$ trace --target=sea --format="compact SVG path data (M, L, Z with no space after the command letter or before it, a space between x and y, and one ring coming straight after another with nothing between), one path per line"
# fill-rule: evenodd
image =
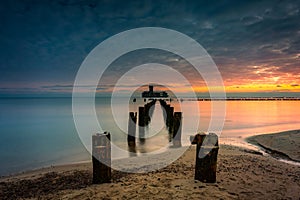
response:
M125 99L112 105L111 98L96 98L94 107L101 129L86 118L89 113L85 113L85 102L84 97L79 105L82 120L76 121L90 127L83 134L81 130L77 130L72 111L72 98L0 98L0 177L49 166L84 162L91 159L90 152L92 135L98 132L107 131L111 133L111 141L120 148L127 149L127 136L126 132L129 118L128 112L137 112L139 107L145 102L141 99L134 101ZM256 148L245 142L245 138L254 135L272 133L290 130L300 129L300 101L225 101L218 106L223 106L219 113L212 117L211 110L216 108L212 101L198 101L189 99L167 101L177 112L182 112L183 120L182 134L187 137L201 131L207 132L215 118L219 119L225 116L222 130L219 134L221 144L227 144L241 146L249 148ZM164 122L164 111L156 101L151 121L146 131L145 143L137 142L138 148L142 151L150 152L171 145L171 140ZM188 141L182 145L189 145ZM120 158L126 156L121 154ZM226 107L223 111L224 104Z

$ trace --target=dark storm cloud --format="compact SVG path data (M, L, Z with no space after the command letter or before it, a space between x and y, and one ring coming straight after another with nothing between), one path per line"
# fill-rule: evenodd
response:
M9 1L0 3L0 51L0 68L1 72L0 83L19 83L30 82L41 83L45 82L53 84L61 82L67 82L71 84L81 63L89 52L98 44L105 39L122 31L137 27L150 26L164 27L180 31L194 38L207 49L217 64L225 80L238 79L249 80L257 76L253 73L253 66L277 66L276 73L283 73L300 74L300 13L300 5L299 1L186 1L96 1L59 0L55 1ZM113 67L114 71L107 73L117 79L119 71L126 71L123 62ZM188 75L192 76L194 72L189 70L188 65L183 64L178 67ZM133 61L126 60L128 65Z

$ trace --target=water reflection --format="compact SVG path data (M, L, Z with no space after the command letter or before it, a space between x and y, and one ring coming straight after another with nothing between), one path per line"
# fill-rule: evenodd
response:
M300 101L226 101L226 119L220 139L220 144L231 144L250 147L244 140L244 138L252 135L276 132L295 129L299 129L300 125ZM151 122L143 129L146 140L142 141L137 140L135 150L138 155L141 152L151 152L168 147L172 146L172 136L165 123L164 111L157 101L153 109L153 111ZM180 104L185 109L183 113L183 130L186 131L181 134L185 136L194 135L195 133L190 127L195 123L195 119L199 119L198 131L207 131L211 118L212 103L209 101L191 101L185 100L181 102L175 101L167 101L174 109L174 111L180 111ZM117 145L121 148L127 150L128 146L126 141L127 133L120 132L112 121L108 121L103 125L107 128L104 130L111 130L113 143ZM137 97L136 102L129 105L129 110L137 112L139 107L144 105L143 99L138 99ZM128 122L128 112L125 117L123 116L127 128ZM97 109L101 107L103 113L103 102L95 108ZM119 105L120 109L124 109L127 105ZM194 109L197 105L199 108L199 113ZM181 144L184 146L189 144L189 142ZM139 134L137 125L136 134Z
M168 103L164 100L158 100L154 99L149 101L143 106L138 106L138 123L136 113L132 112L129 113L128 134L127 142L128 146L129 156L135 156L140 153L152 152L149 147L145 145L148 140L151 142L157 138L156 135L160 136L167 133L168 137L168 143L164 140L158 142L160 148L170 146L172 141L172 147L181 147L181 141L182 119L182 112L174 112L174 108ZM138 143L136 143L136 125L138 128ZM162 141L165 141L162 146L161 147ZM152 150L155 145L151 145ZM136 97L134 101L136 103Z

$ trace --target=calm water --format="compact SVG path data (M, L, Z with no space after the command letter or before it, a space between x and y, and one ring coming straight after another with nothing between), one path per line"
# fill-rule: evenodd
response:
M90 158L76 131L72 116L72 99L68 98L33 98L31 99L0 99L0 175L4 175L52 165L84 161ZM226 121L220 139L221 143L243 145L247 145L243 140L244 138L252 135L296 129L300 128L300 101L228 101L227 107ZM122 127L126 127L128 122L128 118L127 114L121 113L121 128L117 127L113 118L106 118L110 112L110 99L102 98L96 100L96 105L97 115L101 122L105 130L109 130L112 134L112 141L121 148L127 149L126 140L126 134L122 131ZM169 144L169 138L166 130L164 126L162 114L163 110L156 104L151 124L146 132L149 137L144 145L137 144L137 152L152 151L161 147ZM194 121L200 117L200 122L198 130L206 131L210 120L211 102L195 102L183 101L182 104L189 110L182 114L185 120L184 128L187 132L192 131L188 128ZM138 101L136 105L120 104L116 110L128 109L132 111L138 109ZM81 136L85 142L89 143L91 134L98 130L91 125L90 132ZM84 101L82 102L82 116L84 119ZM170 103L178 110L178 102ZM200 114L194 110L196 104L200 109ZM187 134L193 134L193 131ZM89 125L88 121L85 122Z

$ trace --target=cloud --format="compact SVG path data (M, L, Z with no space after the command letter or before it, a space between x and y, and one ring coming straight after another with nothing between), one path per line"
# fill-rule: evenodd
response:
M226 83L241 82L251 82L255 79L262 81L270 81L273 75L282 77L279 81L287 81L296 77L300 72L300 30L300 4L296 1L275 1L271 0L263 1L194 1L190 2L180 1L123 1L119 0L111 1L73 1L57 0L55 1L41 1L33 3L22 1L1 1L0 6L1 27L6 27L0 30L0 71L1 69L0 84L27 83L32 81L41 83L41 89L48 90L71 90L71 85L60 85L56 83L72 83L76 77L76 73L87 54L98 44L107 38L122 31L137 27L154 26L169 28L179 31L195 39L205 48L215 61L221 72ZM187 77L201 83L201 77L195 75L195 71L179 57L148 51L143 53L135 52L131 55L113 63L100 84L114 85L120 76L132 67L146 62L155 61L170 65ZM255 74L252 66L259 66L266 69L265 73ZM275 74L268 74L271 70ZM50 83L48 86L42 83Z
M60 88L73 88L73 85L68 84L70 85L61 85L57 84L55 85L49 85L41 86L41 88L49 89Z

